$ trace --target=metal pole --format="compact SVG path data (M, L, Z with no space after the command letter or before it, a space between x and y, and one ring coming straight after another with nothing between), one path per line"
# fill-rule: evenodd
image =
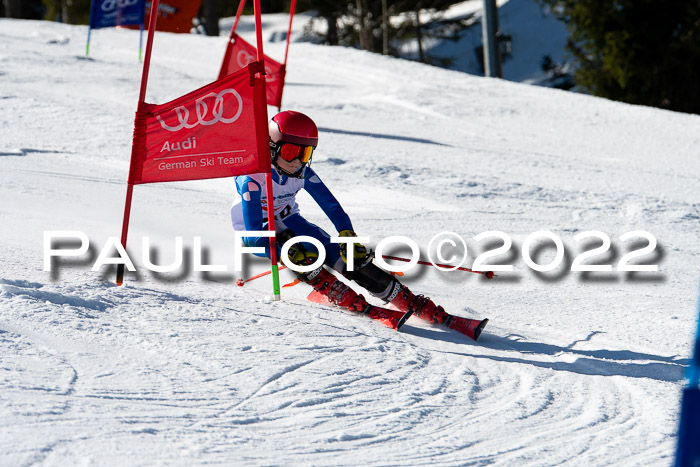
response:
M503 77L500 53L500 48L497 40L498 28L498 12L496 4L496 0L483 0L482 35L483 44L484 64L485 75L488 77L496 77L501 78Z
M152 48L158 13L159 0L153 0L149 20L149 27L144 62L142 70L142 75L137 112L141 110L145 100ZM133 185L131 182L131 172L134 161L134 154L135 148L132 144L132 153L130 161L129 178L126 195L121 237L121 241L122 247L126 250L127 239L133 190ZM124 263L117 264L117 271L116 284L120 286L123 284L124 270Z
M87 38L85 55L88 56L89 54L90 38L91 34L91 30L94 23L94 6L95 0L91 0L90 13L88 31ZM8 17L12 17L9 14L8 15Z
M389 21L388 17L387 0L382 0L382 55L389 55L388 27L388 23Z

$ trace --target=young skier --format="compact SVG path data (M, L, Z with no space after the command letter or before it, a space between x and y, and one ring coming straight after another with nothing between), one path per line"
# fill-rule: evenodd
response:
M348 253L346 244L331 243L329 234L300 215L295 195L304 188L318 204L331 221L341 237L356 237L350 218L330 191L310 166L312 154L318 143L318 130L312 119L300 112L285 111L275 115L269 124L277 252L287 240L296 236L310 236L320 241L326 252L325 265L363 287L374 296L387 303L396 311L374 307L322 266L309 272L295 274L334 304L359 312L364 312L397 330L411 314L428 321L445 325L476 340L488 320L472 320L451 315L427 297L414 294L391 274L379 268L372 261L374 256L365 246L356 243ZM267 197L264 173L236 177L236 186L241 199L231 207L231 216L234 229L240 231L267 230ZM295 265L313 264L317 257L315 249L307 244L297 243L289 249L289 258ZM245 246L265 247L265 256L269 258L269 239L265 237L244 237ZM349 254L354 257L354 270L349 272L346 262Z

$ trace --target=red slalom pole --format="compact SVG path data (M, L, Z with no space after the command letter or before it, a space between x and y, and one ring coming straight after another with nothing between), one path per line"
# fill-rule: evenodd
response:
M235 42L234 38L236 29L246 3L246 0L241 0L238 8L232 29L231 29L223 61L218 77L218 79L222 79L226 76L229 64L230 58L230 50Z
M149 27L141 82L137 112L141 111L143 105L145 101L146 90L150 65L150 61L155 30L158 13L159 0L153 0L150 13L149 22ZM130 162L129 179L127 188L122 228L121 237L121 245L126 250L127 237L131 206L132 202L133 186L131 182L131 165L134 161L134 147L132 142L132 153ZM125 267L123 263L117 264L117 271L116 284L120 286L123 284L124 271Z
M230 33L229 40L233 39L238 24L245 6L246 2L246 0L241 0L239 4L233 26Z
M126 250L129 220L132 201L133 187L133 183L128 183L127 188L122 228L121 237L121 245ZM123 282L125 267L124 263L118 263L117 268L116 285L121 286Z
M493 271L475 271L471 269L463 267L459 267L455 268L454 266L437 263L434 263L422 261L419 260L417 263L423 265L448 268L453 269L485 275L488 279L492 279L495 275ZM382 259L388 259L406 262L410 262L410 260L405 258L387 255L382 255Z
M290 42L290 37L291 37L293 17L295 13L296 4L296 0L292 0L290 7L290 16L287 34L286 43L285 53L283 63L286 66L287 61Z
M292 29L293 17L295 13L296 4L296 0L291 0L290 9L290 15L288 28L287 32L285 52L281 70L282 86L281 86L279 99L280 105L278 108L278 112L281 111L281 101L284 89L284 81L286 74L286 67Z
M271 163L271 156L268 141L267 124L268 120L267 115L267 106L265 100L265 86L264 59L262 33L260 0L254 0L254 6L255 26L257 49L257 60L262 64L262 71L257 75L256 79L260 79L263 85L260 92L261 112L262 123L258 128L265 128L265 136L258 134L258 146L261 153L260 156L264 157L267 162L267 172L265 173L267 205L268 230L274 233L276 232L275 225L274 200ZM270 257L271 263L273 292L272 301L279 301L280 297L279 271L277 253L277 245L276 238L274 235L269 238ZM256 118L258 118L258 113L256 110Z

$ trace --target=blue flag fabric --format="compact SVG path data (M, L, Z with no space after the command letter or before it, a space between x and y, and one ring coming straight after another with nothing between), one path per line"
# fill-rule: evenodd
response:
M126 25L144 24L145 4L146 0L92 0L90 20L90 27L93 29Z
M683 391L678 439L675 467L700 467L700 461L700 297L698 303L698 326L693 357L687 370L688 386Z
M696 467L700 466L700 389L696 387L686 387L683 392L681 408L681 417L678 438L678 444L675 467Z
M698 302L698 320L697 325L696 338L692 360L689 367L687 372L687 376L689 381L689 387L698 387L700 384L700 295L699 293Z

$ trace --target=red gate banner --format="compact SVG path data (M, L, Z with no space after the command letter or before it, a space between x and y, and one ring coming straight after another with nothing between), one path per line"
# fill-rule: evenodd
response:
M162 32L185 33L190 33L193 26L192 21L199 9L202 0L161 0L157 8L158 12L157 30ZM146 18L150 18L150 13L152 6L152 1L146 1ZM125 27L133 29L130 25ZM149 24L150 20L145 22Z
M257 60L257 49L235 33L232 33L225 54L219 76L221 78L237 71L245 67L250 63ZM266 86L266 92L267 104L276 107L281 107L282 93L286 74L285 65L279 63L266 55L264 55Z
M255 27L257 46L257 60L240 70L170 102L162 105L146 104L145 99L152 48L158 15L150 15L147 42L136 117L121 236L121 246L126 250L134 184L228 177L252 173L265 173L266 191L272 194L273 186L271 170L264 71L260 0L254 0ZM268 230L274 234L270 238L270 257L273 281L273 300L280 300L280 292L276 249L273 199L266 206L269 220ZM122 286L126 264L122 262L117 265L116 284ZM159 0L152 0L154 11L160 11Z
M267 145L266 108L256 108L254 95L258 94L258 107L265 105L262 99L264 84L262 79L253 77L262 70L262 62L254 62L237 72L165 104L158 105L142 103L136 117L129 184L138 184L216 178L269 171L269 157L260 157Z

